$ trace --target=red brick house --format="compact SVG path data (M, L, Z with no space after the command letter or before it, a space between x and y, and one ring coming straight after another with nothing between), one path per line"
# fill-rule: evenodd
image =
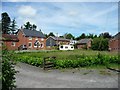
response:
M78 41L77 46L78 49L83 49L84 48L88 49L92 47L91 46L92 39L86 39L88 38L84 39L80 39L82 40Z
M18 47L18 43L17 43L19 40L16 35L4 34L2 34L1 46L0 44L1 47L3 43L3 45L5 45L8 50L17 50L18 49L17 45Z
M18 32L18 38L19 40L18 45L18 49L25 49L23 48L33 50L41 49L45 49L46 47L46 39L44 34L40 31L32 30L24 29L20 29Z
M120 32L116 34L113 38L109 40L109 50L112 51L120 51Z

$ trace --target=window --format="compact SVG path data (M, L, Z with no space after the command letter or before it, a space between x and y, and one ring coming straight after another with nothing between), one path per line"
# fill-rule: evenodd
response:
M73 48L72 46L71 48Z
M44 44L41 43L40 46L42 49L44 46Z
M15 46L15 42L11 42L13 43L10 45Z
M29 37L29 40L32 40L32 37Z
M38 40L38 38L34 39L37 40Z
M37 39L34 44L34 47L40 47L40 43Z
M69 48L67 46L64 48Z
M62 48L63 48L63 46L59 47Z
M32 46L32 42L29 42L28 45L31 49Z
M41 38L41 41L44 41L44 38Z

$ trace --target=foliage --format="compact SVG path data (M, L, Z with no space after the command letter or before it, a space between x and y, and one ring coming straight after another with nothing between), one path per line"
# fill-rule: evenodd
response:
M32 30L36 30L37 27L34 23L33 26L30 22L26 22L26 24L24 24L24 28L27 29Z
M8 34L10 30L10 28L9 30L11 20L9 16L6 12L2 13L1 15L2 21L1 19L2 23L2 33L4 34Z
M5 50L3 50L2 53L2 90L11 90L16 87L15 84L15 74L18 72L14 69L15 65L14 67L15 63L13 56L14 53L12 51L12 55L9 51Z
M92 39L97 38L97 35L91 34L90 32L87 36L85 33L82 33L80 36L76 37L76 40L78 40L86 38L91 38Z
M56 36L52 33L54 32L50 32L47 37L52 36Z
M66 35L65 33L63 37L65 37L67 39L74 39L75 37L70 33L66 33Z
M92 42L92 47L90 47L94 50L96 50L103 51L108 50L108 39L100 38L94 38Z
M107 38L111 38L112 36L108 33L110 32L104 32L106 33L102 33L98 36L100 37Z
M16 23L15 18L14 18L11 23L10 28L12 34L15 34L17 32L17 28L15 27L17 27Z
M80 52L76 51L75 53L72 53L72 51L62 52L64 51L59 51L57 55L57 51L53 51L51 52L47 52L29 53L30 54L26 53L21 53L17 55L19 56L15 55L18 57L16 57L18 60L19 61L33 65L38 66L36 67L40 67L42 66L42 62L44 57L53 56L57 57L56 58L56 60L54 62L55 68L69 68L73 67L71 68L84 67L94 66L101 65L108 66L110 64L118 64L118 63L120 64L119 60L117 55L111 55L102 53L104 52L100 53L96 53L93 55L87 55L86 53L78 54ZM90 52L92 53L91 50Z

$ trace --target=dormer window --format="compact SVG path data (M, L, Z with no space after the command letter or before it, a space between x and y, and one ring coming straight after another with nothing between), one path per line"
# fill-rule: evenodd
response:
M29 37L29 40L32 40L32 37Z

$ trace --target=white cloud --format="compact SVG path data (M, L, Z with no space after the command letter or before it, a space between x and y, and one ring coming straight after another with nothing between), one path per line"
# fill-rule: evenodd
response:
M18 10L18 13L21 15L29 17L37 15L36 14L37 10L30 6L26 6L25 5L21 6Z

